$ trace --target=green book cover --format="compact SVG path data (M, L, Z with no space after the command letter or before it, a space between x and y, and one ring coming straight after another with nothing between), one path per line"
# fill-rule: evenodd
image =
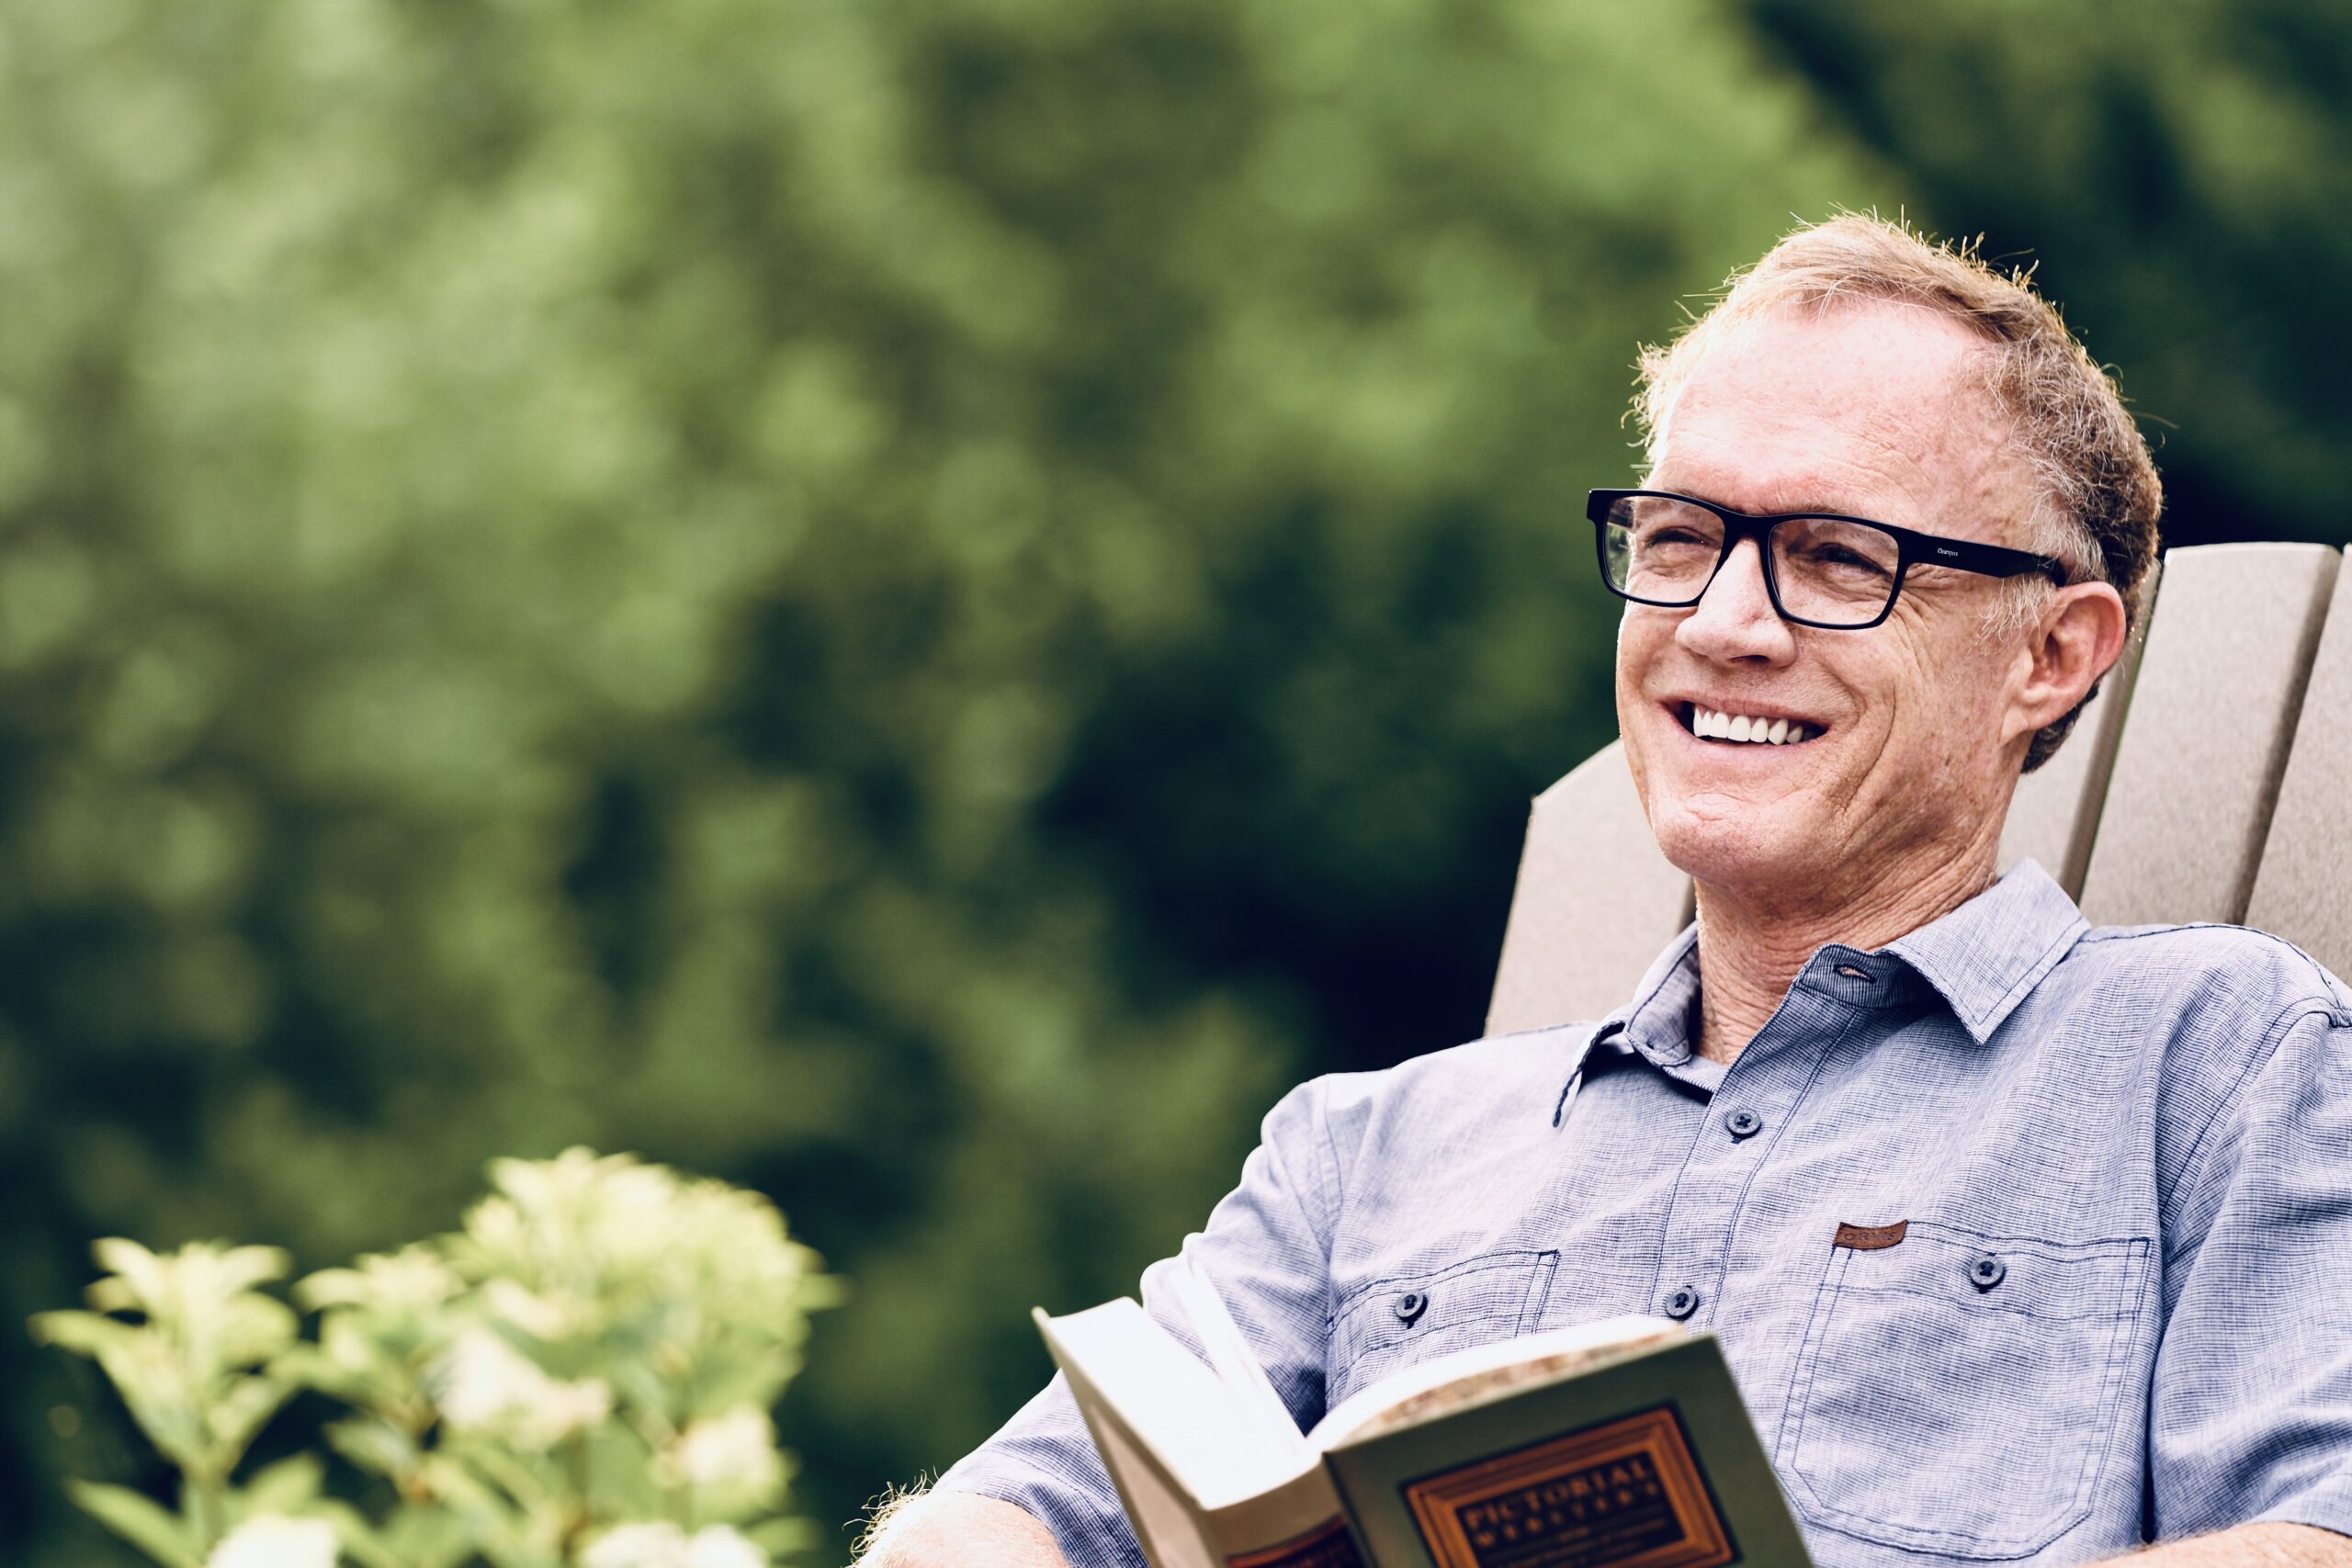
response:
M1803 1541L1714 1337L1701 1335L1557 1382L1508 1390L1429 1420L1340 1442L1326 1452L1326 1462L1369 1558L1385 1568L1720 1568L1738 1562L1762 1568L1810 1568Z

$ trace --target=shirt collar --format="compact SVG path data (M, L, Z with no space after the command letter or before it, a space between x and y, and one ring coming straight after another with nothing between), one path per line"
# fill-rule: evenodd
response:
M1944 998L1974 1042L1984 1044L2089 928L2072 899L2034 861L2022 860L1988 889L1951 912L1879 951L1905 964Z
M1634 999L1606 1016L1585 1034L1552 1112L1552 1125L1559 1128L1592 1057L1600 1052L1628 1057L1637 1052L1661 1069L1672 1069L1691 1060L1697 995L1696 924L1686 928L1654 963L1636 989Z
M1883 956L1901 961L1939 994L1976 1043L1984 1044L2088 928L2073 901L2035 861L2022 860L1990 887L1953 910L1869 955L1838 944L1826 946L1801 971L1801 979L1851 958ZM1692 1056L1700 985L1695 923L1672 941L1646 972L1630 1002L1608 1015L1592 1030L1587 1049L1637 1053L1660 1067L1679 1066Z
M1591 1035L1591 1048L1636 1052L1661 1067L1679 1066L1691 1059L1696 1031L1700 980L1697 952L1697 926L1690 925L1659 954L1636 987L1633 1000L1603 1019Z

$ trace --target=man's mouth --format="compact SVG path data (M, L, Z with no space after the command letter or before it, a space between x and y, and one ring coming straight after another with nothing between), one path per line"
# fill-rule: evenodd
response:
M1688 703L1679 705L1679 716L1685 729L1700 739L1735 743L1784 745L1800 744L1824 734L1824 727L1778 716L1737 714Z

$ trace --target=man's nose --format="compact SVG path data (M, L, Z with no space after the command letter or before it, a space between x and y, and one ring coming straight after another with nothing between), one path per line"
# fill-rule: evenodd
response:
M1676 631L1677 641L1692 654L1721 662L1758 660L1775 665L1784 663L1794 655L1794 639L1791 626L1775 610L1765 581L1761 550L1754 539L1737 541L1697 604L1685 616Z

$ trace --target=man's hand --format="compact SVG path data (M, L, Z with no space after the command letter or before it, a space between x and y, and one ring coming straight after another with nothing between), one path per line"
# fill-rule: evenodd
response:
M2129 1562L2132 1568L2352 1568L2352 1539L2328 1529L2290 1523L2258 1522L2204 1536L2160 1544L2125 1559L2111 1560L2116 1564Z
M1068 1568L1051 1535L1029 1513L1007 1502L970 1494L948 1493L926 1495L909 1494L894 1499L877 1515L864 1540L855 1568Z

